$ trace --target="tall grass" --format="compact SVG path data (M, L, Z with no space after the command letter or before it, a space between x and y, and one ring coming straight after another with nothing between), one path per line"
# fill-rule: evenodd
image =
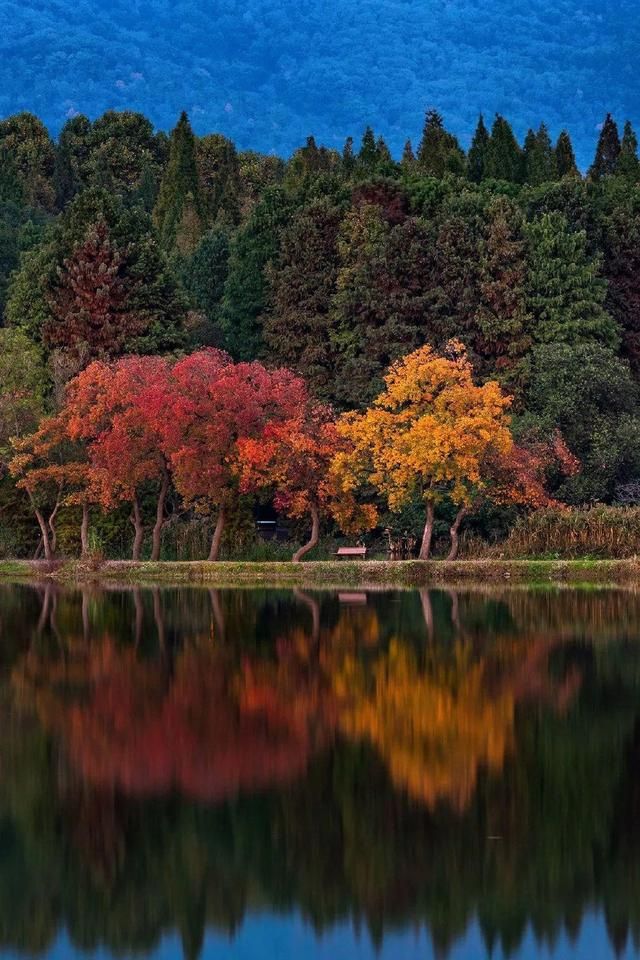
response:
M614 507L598 505L587 509L552 509L540 510L520 519L503 542L491 545L469 540L465 545L464 554L468 557L501 557L506 559L545 558L577 559L587 557L621 559L640 555L640 507Z

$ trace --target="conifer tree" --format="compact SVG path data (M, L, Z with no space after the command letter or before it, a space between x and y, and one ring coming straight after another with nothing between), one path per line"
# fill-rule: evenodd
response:
M372 128L368 126L363 136L361 146L358 157L359 165L365 172L373 172L377 166L378 158L378 154L375 136Z
M237 225L240 219L240 196L241 190L239 162L234 143L220 134L213 134L198 139L196 149L198 180L203 219L209 227L216 226L227 228Z
M526 276L526 258L523 216L517 206L506 198L496 198L489 206L486 213L487 220L484 232L478 284L478 305L474 317L474 328L471 346L478 360L476 368L482 378L496 378L512 392L521 395L525 379L524 358L531 346L530 321L527 311L525 288Z
M401 167L403 172L407 173L413 170L415 166L416 160L413 149L411 140L407 139L404 146L401 162Z
M441 178L448 172L461 174L464 168L464 154L456 138L445 130L442 117L436 110L427 110L423 133L417 156L418 167L425 175Z
M478 122L468 154L467 165L469 180L475 183L479 183L485 178L485 169L488 145L490 137L484 121L483 115L481 113Z
M621 145L617 125L609 112L604 122L599 138L594 161L589 171L590 179L598 180L604 177L614 175L617 171Z
M524 157L524 178L525 182L535 186L545 183L554 181L557 177L557 167L555 155L546 125L542 123L536 133L529 129L525 140L523 153Z
M528 265L526 288L527 311L532 316L532 337L536 343L566 343L572 345L593 341L615 348L620 342L619 326L604 308L607 285L600 272L601 260L590 256L587 249L587 237L584 231L571 231L565 217L557 213L545 214L527 225Z
M162 179L158 198L154 211L154 218L163 247L170 252L176 250L183 254L192 253L198 243L203 231L202 212L198 176L195 139L187 114L183 112L171 135L168 163Z
M268 306L264 324L264 337L271 361L288 367L304 376L313 394L324 400L331 400L335 395L334 349L331 340L331 324L330 307L335 290L338 267L338 236L343 210L324 197L295 212L283 232L279 254L267 271L269 286Z
M356 164L356 160L353 148L353 137L349 136L345 142L342 153L342 170L343 174L347 179L351 177L354 171Z
M260 355L263 347L262 331L263 315L266 299L266 284L265 269L277 254L283 228L291 212L291 199L282 188L272 187L267 190L243 227L234 237L229 256L228 271L220 313L220 327L223 333L224 347L238 360L254 360Z
M638 142L637 137L631 123L627 120L625 123L616 173L634 182L639 179L640 171L640 163L638 159Z
M376 145L378 164L383 166L393 164L393 159L390 151L383 137L379 135Z
M563 129L559 136L555 148L555 155L557 174L560 179L567 176L578 177L579 173L576 162L575 155L570 137L567 131Z
M517 183L522 181L523 170L522 153L510 125L505 118L497 114L493 124L491 134L486 152L485 171L485 178L489 178Z

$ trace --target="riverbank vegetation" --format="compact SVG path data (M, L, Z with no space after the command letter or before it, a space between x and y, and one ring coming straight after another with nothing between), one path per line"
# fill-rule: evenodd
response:
M357 148L350 138L341 152L319 146L312 137L287 161L236 150L222 135L195 136L184 114L168 139L139 114L110 112L96 121L73 117L55 144L37 118L25 113L0 122L0 553L7 556L179 559L304 556L329 536L333 544L363 538L373 553L402 541L402 556L470 556L632 556L640 461L640 287L636 238L640 236L640 165L634 128L606 116L589 173L580 175L566 131L552 144L544 123L519 145L505 117L480 122L467 155L431 109L420 142L396 160L370 127ZM256 515L287 521L283 537L264 548L256 538Z

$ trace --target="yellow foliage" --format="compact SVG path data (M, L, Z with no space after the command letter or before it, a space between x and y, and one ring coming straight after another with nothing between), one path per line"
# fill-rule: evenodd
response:
M369 739L377 749L387 765L393 781L416 799L432 807L439 801L447 801L459 810L463 810L471 799L480 767L499 770L513 742L514 698L508 690L489 697L482 662L467 666L463 661L457 682L446 682L420 670L414 656L405 646L393 641L388 655L375 666L373 688L369 688L361 668L354 659L344 665L339 677L337 694L343 698L348 688L352 696L344 701L341 719L342 730L347 736Z
M352 444L352 449L337 455L335 464L344 488L353 490L366 479L387 499L390 509L398 510L417 493L427 502L436 503L447 493L458 504L469 503L483 485L481 466L489 448L503 455L513 446L509 425L508 409L511 402L495 381L478 386L473 383L472 369L461 344L453 340L447 347L447 356L440 356L429 346L425 346L394 364L385 378L386 389L363 414L344 414L339 423L339 432Z

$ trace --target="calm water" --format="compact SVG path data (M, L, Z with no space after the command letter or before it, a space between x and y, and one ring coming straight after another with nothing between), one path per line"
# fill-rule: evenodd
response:
M204 958L328 958L585 958L640 957L640 594L606 590L330 593L292 591L86 590L1 586L0 596L0 956Z

